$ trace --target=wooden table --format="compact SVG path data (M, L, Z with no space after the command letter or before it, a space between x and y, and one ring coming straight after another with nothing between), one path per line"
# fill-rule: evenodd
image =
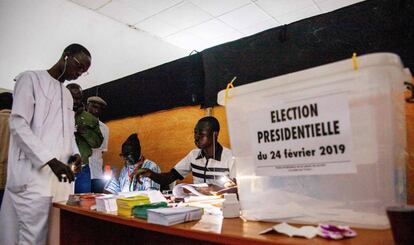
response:
M221 234L199 231L190 228L197 222L189 222L168 227L148 223L144 220L135 218L126 218L119 216L89 210L78 207L69 206L62 203L53 203L54 207L60 209L60 241L61 245L70 244L154 244L260 244L328 244L332 245L349 244L361 244L365 245L372 244L393 244L392 235L390 230L378 230L356 229L358 236L354 238L350 239L335 241L326 240L318 237L310 240L302 238L291 238L284 235L274 234L259 235L258 233L274 225L274 223L260 222L243 222L240 218L230 219L224 219Z

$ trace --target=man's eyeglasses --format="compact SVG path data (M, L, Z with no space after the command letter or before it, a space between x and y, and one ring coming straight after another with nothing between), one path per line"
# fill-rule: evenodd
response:
M73 59L77 64L77 68L82 71L82 75L84 76L89 75L89 73L86 69L84 65L75 57L72 57Z

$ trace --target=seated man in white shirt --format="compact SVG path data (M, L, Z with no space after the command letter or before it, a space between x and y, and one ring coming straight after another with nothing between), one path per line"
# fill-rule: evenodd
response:
M145 170L140 173L141 176L146 176L163 186L171 183L177 180L183 180L191 171L193 176L193 183L197 184L202 183L206 183L212 186L217 186L218 183L223 187L230 187L235 185L235 169L231 150L222 146L217 141L217 139L220 128L218 120L214 117L208 116L199 120L194 129L194 142L197 147L191 151L167 173L156 173L150 170ZM231 192L237 191L234 187ZM213 191L218 189L209 189Z

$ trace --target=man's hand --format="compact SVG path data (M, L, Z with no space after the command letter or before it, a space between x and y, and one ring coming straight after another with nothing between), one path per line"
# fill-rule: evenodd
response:
M237 189L238 191L237 186L231 186L233 187L226 188L219 191L214 194L218 195L222 195L226 193L233 193L238 194L237 191Z
M224 193L221 193L224 190L222 186L217 185L213 184L208 184L208 187L199 187L195 188L197 191L205 195L214 195L218 193L220 193L221 194L217 194L220 195Z
M223 186L224 188L220 190L215 193L217 195L222 195L226 193L234 193L238 195L237 182L235 178L231 179L229 177L227 181Z
M237 183L235 178L231 179L230 179L223 185L225 188L229 188L232 187L237 186Z
M145 177L149 177L152 173L153 172L149 169L144 168L140 168L138 169L132 173L131 174L129 177L131 178L136 177L139 183L142 184L142 181L141 183L140 178Z
M73 155L69 158L68 163L71 166L71 170L75 173L76 173L80 172L82 164L82 162L81 158L79 154L74 154L76 155Z
M74 175L70 167L66 164L60 161L55 158L54 158L46 163L49 166L60 182L64 181L64 179L68 179L69 181L69 183L73 181L74 181Z

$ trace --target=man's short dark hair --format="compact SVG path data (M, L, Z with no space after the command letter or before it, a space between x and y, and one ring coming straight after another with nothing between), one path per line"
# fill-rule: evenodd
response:
M0 93L0 109L12 109L13 99L12 93L8 92L2 92L4 93Z
M220 130L220 125L218 121L215 117L211 116L206 116L208 117L204 117L199 120L198 123L206 123L210 126L214 133L215 132L219 132Z
M62 56L67 55L73 55L81 53L83 53L89 57L91 57L91 55L89 51L83 46L79 44L75 43L73 44L71 44L64 49Z

